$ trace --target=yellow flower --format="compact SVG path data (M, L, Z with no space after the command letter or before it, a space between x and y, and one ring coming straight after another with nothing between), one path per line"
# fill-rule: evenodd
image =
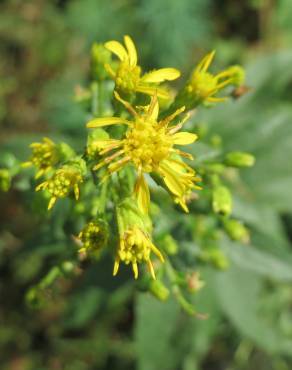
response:
M141 67L137 63L137 53L136 48L131 38L127 34L124 38L126 48L120 43L116 41L110 41L105 43L105 47L119 58L120 62L115 72L108 63L104 65L111 77L115 82L115 89L120 93L131 94L137 92L143 93L149 95L153 95L157 92L158 97L167 98L169 97L167 92L162 89L157 88L155 84L165 81L169 81L177 79L180 75L180 72L174 68L162 68L142 75Z
M133 122L120 117L107 117L94 119L87 123L88 128L102 127L110 125L123 124L128 126L125 136L120 140L115 139L101 140L95 144L100 147L100 155L104 155L104 159L93 168L96 170L107 164L110 175L119 170L129 163L133 164L137 171L138 175L137 181L135 187L135 192L140 208L147 214L150 200L149 190L145 179L143 173L156 174L161 176L166 186L173 196L176 203L179 203L186 212L188 211L186 204L186 198L194 187L196 188L195 181L199 180L195 175L195 171L181 160L181 156L186 158L193 159L191 155L173 147L176 145L185 145L193 143L197 138L196 134L185 132L178 132L181 128L184 122L188 119L188 115L179 123L174 126L169 126L170 122L177 116L185 110L184 106L169 116L161 120L158 120L159 108L157 96L153 96L150 103L145 112L138 114L134 108L127 102L122 99L116 92L115 97L130 111L134 118Z
M155 272L151 260L151 254L152 252L159 258L161 262L165 262L161 253L156 246L152 243L150 233L151 229L150 220L146 214L146 216L141 213L134 201L130 199L126 199L121 205L117 207L117 217L119 236L119 244L117 249L113 272L114 277L118 273L120 262L124 262L127 266L131 263L135 279L138 279L138 264L145 262L152 277L155 279Z
M47 189L51 196L51 198L49 202L48 209L52 208L56 202L58 198L63 198L67 196L72 192L73 192L77 201L79 198L79 185L83 180L82 174L80 169L76 166L70 165L66 165L55 171L55 172L50 179L40 184L36 187L36 191L43 190Z
M32 151L32 155L29 161L22 164L23 167L36 166L37 172L35 178L39 178L53 168L53 167L58 161L58 152L56 144L47 137L43 138L43 142L30 144Z
M175 105L179 106L182 102L186 105L187 109L192 109L202 103L213 103L226 101L229 97L217 97L216 94L227 86L229 85L233 85L237 86L243 83L244 79L244 70L239 66L232 66L217 74L213 74L208 71L209 67L213 60L215 55L215 51L213 51L206 55L196 67L186 85L177 96Z
M131 263L135 279L139 278L138 277L138 263L146 262L152 277L155 279L155 273L150 257L152 251L163 263L164 259L162 255L155 245L151 241L150 237L139 228L138 227L134 227L126 230L122 236L120 242L114 266L113 276L114 276L118 273L120 261L124 262L127 265Z

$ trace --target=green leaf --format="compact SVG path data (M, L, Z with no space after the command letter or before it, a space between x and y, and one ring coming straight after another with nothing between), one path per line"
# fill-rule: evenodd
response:
M161 302L151 296L144 294L140 294L138 297L136 309L136 319L135 336L137 348L138 364L138 370L169 370L175 368L176 352L173 346L175 338L177 320L179 311L179 307L172 298L165 302Z

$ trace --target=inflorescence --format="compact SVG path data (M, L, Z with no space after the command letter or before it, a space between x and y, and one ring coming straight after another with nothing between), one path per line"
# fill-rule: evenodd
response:
M159 69L144 73L139 65L135 44L129 36L124 36L124 45L117 41L110 41L103 44L94 44L92 51L91 73L93 81L92 86L83 95L91 98L95 106L99 103L98 110L91 108L91 117L86 125L89 130L87 146L84 152L79 155L65 143L54 143L51 139L44 138L42 142L31 144L32 154L28 162L23 163L23 167L33 166L36 170L35 179L43 178L42 182L36 186L36 190L46 192L49 198L48 209L53 209L58 199L68 197L77 201L85 188L84 197L90 216L76 238L79 242L79 252L88 255L101 256L104 250L113 251L114 266L112 274L117 275L121 263L132 266L134 278L138 278L140 265L145 264L154 280L156 276L155 269L167 260L167 248L159 248L153 243L151 213L151 196L152 188L162 187L183 211L189 212L189 203L200 196L197 190L204 189L204 177L207 173L213 188L213 210L225 218L222 223L231 237L248 240L248 234L244 226L236 221L228 219L232 207L229 190L220 183L219 170L223 164L195 169L196 162L190 152L179 148L192 145L198 140L198 133L182 131L183 126L188 122L194 109L201 105L210 105L228 100L232 88L242 85L244 81L244 70L238 66L232 66L216 74L209 71L215 52L208 53L195 68L188 80L172 100L169 90L163 82L177 80L181 76L178 70L170 67ZM248 166L253 164L254 160L252 156L246 153L237 152L226 157L224 165L234 167ZM1 170L1 188L7 187L8 175ZM212 259L218 263L218 253L212 253ZM107 97L106 108L101 98ZM226 89L227 93L222 96L221 91ZM99 92L96 97L94 91Z

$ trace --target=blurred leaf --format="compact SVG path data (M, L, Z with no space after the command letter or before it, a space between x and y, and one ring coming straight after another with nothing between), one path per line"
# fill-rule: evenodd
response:
M243 268L251 272L279 281L288 282L292 281L292 255L287 253L285 254L285 258L281 259L277 256L256 248L252 246L242 246L240 243L232 242L226 239L222 244L222 248L231 259L234 263L234 264L240 268Z
M137 301L136 316L135 338L137 347L138 363L138 370L169 370L175 368L176 352L174 348L176 330L176 325L179 309L175 301L172 298L165 302L161 302L148 295L140 294Z
M226 272L216 275L215 280L215 285L217 289L218 300L221 306L223 311L240 332L252 340L267 351L273 353L279 353L291 356L292 338L285 337L281 332L278 327L266 322L259 308L259 304L262 282L257 276L246 270L234 266Z

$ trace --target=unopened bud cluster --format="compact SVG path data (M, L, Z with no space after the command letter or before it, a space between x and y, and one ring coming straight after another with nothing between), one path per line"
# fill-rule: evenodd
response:
M79 250L80 253L90 253L99 254L103 247L105 247L108 241L109 233L107 224L102 220L95 220L97 221L92 221L85 225L85 226L79 234L78 237L82 243L82 247Z

